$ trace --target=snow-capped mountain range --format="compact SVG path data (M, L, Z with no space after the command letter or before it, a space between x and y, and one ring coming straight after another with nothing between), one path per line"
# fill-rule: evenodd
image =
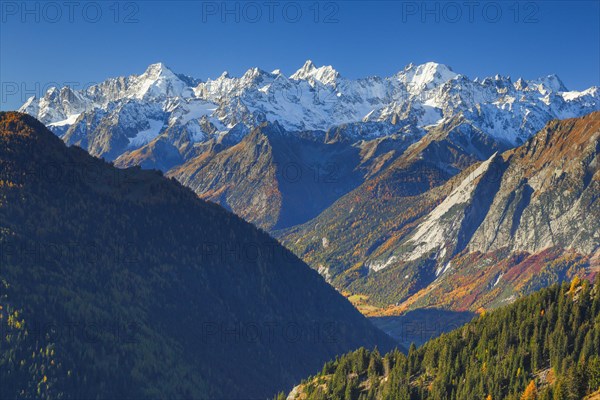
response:
M20 110L38 118L68 143L80 145L94 155L114 160L123 153L145 146L161 135L178 149L184 158L194 145L222 137L235 127L238 142L247 130L266 121L277 121L288 131L324 131L346 124L361 125L365 128L348 130L360 136L351 139L375 138L408 129L422 132L460 114L489 137L510 147L521 144L551 120L580 116L600 109L600 87L594 87L578 92L568 90L556 75L528 81L496 75L485 79L471 79L455 72L448 66L431 62L420 65L409 65L393 76L347 79L330 66L317 67L309 60L297 71L288 78L277 69L271 73L253 67L240 77L232 77L226 72L216 79L202 81L175 73L161 63L151 64L143 74L109 79L85 90L74 91L67 87L49 89L43 98L30 97Z
M162 64L151 64L143 74L111 79L82 91L53 87L41 99L31 98L20 109L42 121L68 144L76 145L123 168L133 166L160 169L194 191L199 197L219 204L274 235L339 289L367 295L379 304L397 304L399 312L412 307L446 305L462 310L497 304L513 299L517 290L526 291L574 273L589 273L598 269L598 172L600 87L570 92L556 75L528 81L500 76L472 80L439 63L410 65L389 78L346 79L330 66L318 67L309 61L288 78L278 70L269 73L254 67L238 78L225 73L213 80L202 81L175 73ZM477 292L460 291L477 277ZM582 261L573 267L574 256ZM443 293L458 290L450 297Z

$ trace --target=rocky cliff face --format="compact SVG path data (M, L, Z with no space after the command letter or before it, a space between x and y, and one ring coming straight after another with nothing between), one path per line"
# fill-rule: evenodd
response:
M487 216L473 237L469 250L485 252L507 247L514 251L538 252L546 248L555 246L573 249L585 254L590 254L597 250L600 239L599 223L600 205L598 198L600 186L600 113L595 113L577 120L553 121L523 146L504 154L506 170L502 175L500 188L496 193Z
M403 308L428 305L476 308L510 300L522 290L526 291L569 276L596 274L600 244L600 159L600 113L596 112L581 118L550 122L545 128L518 148L495 154L485 161L468 167L446 182L430 190L412 194L392 192L385 199L370 191L369 181L345 196L313 221L281 233L282 240L316 268L327 271L335 284L352 291L369 295L380 304L403 303ZM322 236L336 249L322 249ZM351 212L340 219L348 208Z

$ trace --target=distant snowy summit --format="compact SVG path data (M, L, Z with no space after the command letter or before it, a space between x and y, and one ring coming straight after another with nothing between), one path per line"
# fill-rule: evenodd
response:
M183 142L188 146L226 135L235 127L236 138L265 121L277 122L287 131L324 131L344 125L360 125L362 129L348 130L360 132L356 140L381 136L404 131L424 131L459 115L494 140L513 146L522 143L554 118L561 119L580 116L600 109L600 95L598 86L582 91L569 91L557 76L553 75L529 81L497 75L483 79L471 79L454 71L446 65L430 62L420 65L411 64L393 76L346 79L331 66L316 67L310 60L288 78L279 70L267 72L257 68L250 69L240 77L232 77L226 72L217 78L203 81L173 72L162 63L152 64L140 75L112 78L83 90L72 90L67 87L49 89L42 98L32 97L19 109L38 118L69 143L80 145L95 155L115 158L125 151L141 147L162 136L180 150Z

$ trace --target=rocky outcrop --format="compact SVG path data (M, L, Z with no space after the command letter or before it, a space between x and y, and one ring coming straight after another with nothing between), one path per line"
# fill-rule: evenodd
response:
M576 275L587 276L597 273L600 245L600 112L595 112L581 118L550 122L545 128L518 148L494 154L486 161L472 165L436 188L417 193L389 192L387 198L367 196L370 181L344 197L314 220L304 225L280 233L281 240L309 262L333 273L332 281L340 288L367 295L380 305L395 304L405 308L430 305L464 308L497 305L515 298L519 293ZM326 249L319 245L324 236L332 244ZM408 156L410 149L397 162Z

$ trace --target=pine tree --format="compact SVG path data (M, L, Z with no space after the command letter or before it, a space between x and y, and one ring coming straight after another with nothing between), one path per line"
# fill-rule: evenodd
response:
M589 392L593 392L600 389L600 357L597 355L593 355L595 356L591 357L587 364L586 372L587 376L586 377L588 384L588 388L587 388Z

